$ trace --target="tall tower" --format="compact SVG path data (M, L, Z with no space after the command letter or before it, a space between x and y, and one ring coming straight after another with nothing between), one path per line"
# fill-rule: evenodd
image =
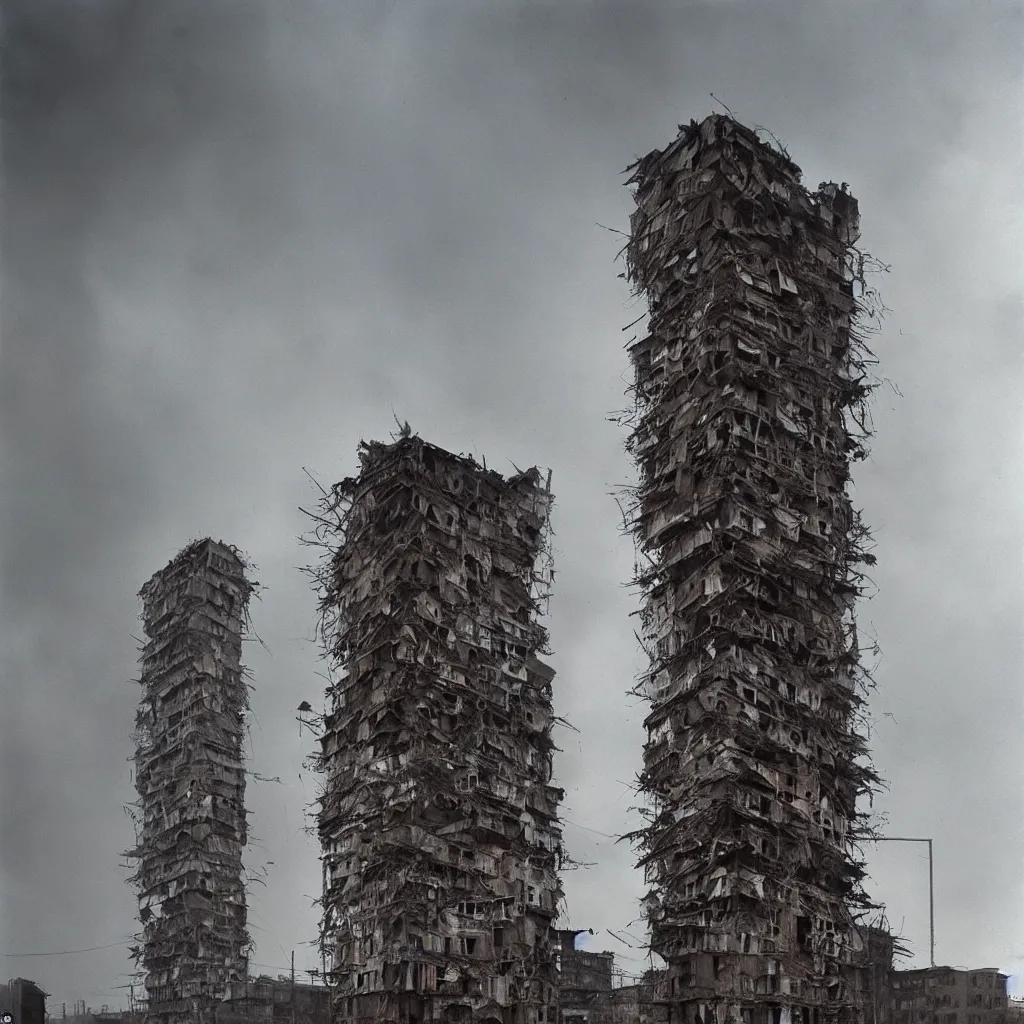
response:
M670 965L664 991L672 1022L786 1024L858 1020L859 985L853 966L863 945L851 912L868 905L852 844L864 827L854 801L876 783L858 727L865 686L853 617L866 535L847 493L850 460L863 457L866 431L850 429L864 416L866 347L857 328L862 314L853 294L859 207L844 186L801 187L799 167L730 118L713 115L631 167L636 203L627 252L628 277L650 305L649 335L632 346L636 407L628 446L640 470L632 523L639 553L643 627L651 663L640 684L651 703L641 782L652 801L651 818L641 837L653 947Z
M128 854L139 862L134 881L139 893L148 1024L204 1024L213 1020L213 1010L229 983L246 979L249 942L241 854L247 838L242 740L248 695L241 665L242 635L253 585L245 577L246 564L234 549L208 539L191 544L140 590L147 641L141 653L142 696L137 717L135 769L139 813L137 847Z
M336 485L320 510L318 538L330 552L319 571L323 642L341 678L330 690L318 765L325 775L318 820L323 854L323 936L333 991L333 1022L499 1021L503 1024L557 1024L554 919L561 896L559 803L563 792L551 784L552 670L537 657L546 651L546 633L536 620L552 577L546 537L551 494L535 468L508 478L404 434L394 443L360 445L361 475Z

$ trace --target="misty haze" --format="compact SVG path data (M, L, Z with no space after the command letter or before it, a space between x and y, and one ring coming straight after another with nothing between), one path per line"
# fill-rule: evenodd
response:
M300 1024L378 1020L576 1024L675 1021L700 985L700 1024L811 1024L814 983L781 958L809 1012L757 1017L720 997L737 957L772 957L742 913L728 921L737 942L664 957L679 901L727 894L704 853L685 852L689 882L668 882L667 838L692 809L654 765L657 745L677 743L694 710L656 710L727 651L721 642L665 675L648 669L715 618L730 578L708 570L694 590L713 618L683 611L687 574L645 579L637 538L666 566L674 529L705 529L690 512L655 508L656 474L696 508L711 492L712 470L689 472L700 432L681 410L675 449L660 434L675 386L713 415L724 388L700 388L733 357L698 352L665 294L685 279L700 318L724 293L705 256L773 216L781 236L813 239L823 263L869 253L864 280L819 287L792 273L790 241L763 258L764 279L727 260L738 290L760 291L762 346L736 356L774 369L770 325L825 309L840 324L848 293L872 311L868 376L866 457L835 455L812 471L837 511L813 525L820 537L867 528L833 559L844 574L864 541L863 590L855 605L861 664L873 680L859 725L809 754L819 826L843 847L842 805L855 797L875 835L933 842L860 842L863 868L816 860L799 884L830 894L783 926L801 948L846 942L844 900L864 899L897 940L897 969L950 968L897 986L883 1024L1011 1024L1024 996L1021 644L1024 496L1020 282L1021 8L1008 2L796 2L329 3L324 0L7 0L2 53L2 468L3 703L0 707L0 979L0 1005L25 1024L61 1018L96 1024L142 1005L145 935L158 934L167 866L144 865L160 804L168 864L192 842L222 858L202 883L239 898L180 904L217 922L216 1000L244 999L231 1023L272 1017ZM387 1010L389 918L343 938L346 901L325 895L322 854L340 894L397 871L350 839L373 834L377 799L393 811L415 759L447 770L436 812L406 834L409 865L432 858L456 879L436 935L404 916L389 940L414 954L396 989L417 994ZM196 663L187 696L223 714L215 788L200 773L139 767L160 745L171 623ZM722 451L778 415L799 434L802 401L842 443L842 416L783 367L766 391L737 383ZM386 701L388 680L422 678L435 681L409 707L412 740L382 718L372 740L351 708ZM695 711L735 722L786 699L785 684ZM744 538L776 529L726 500L713 532ZM477 752L441 756L476 717L498 784L478 771ZM762 868L736 872L732 908L767 900ZM812 558L803 527L778 516L785 559ZM639 858L650 852L674 897L651 902ZM821 769L862 741L861 768L822 783ZM224 814L174 840L191 810L220 801ZM168 936L164 997L178 999L177 948ZM784 657L747 659L736 670L769 679ZM851 621L821 604L813 612L822 637ZM325 777L343 770L355 782L319 804ZM743 797L745 809L777 823L792 813ZM477 686L480 701L445 696L441 682ZM438 627L429 645L398 611ZM319 939L333 927L337 946L334 972ZM750 983L751 1007L782 998ZM799 833L763 858L804 850ZM761 213L727 196L754 189ZM485 787L494 807L466 811ZM679 217L691 193L707 205Z

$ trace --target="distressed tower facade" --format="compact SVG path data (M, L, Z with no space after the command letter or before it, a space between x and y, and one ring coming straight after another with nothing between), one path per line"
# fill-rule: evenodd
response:
M638 837L650 890L646 899L653 948L669 965L660 998L672 1023L813 1024L860 1020L862 940L854 916L868 905L854 843L866 828L855 799L875 786L859 724L868 681L860 662L853 612L867 535L847 495L851 461L866 454L864 308L854 296L854 284L863 281L863 258L857 253L858 205L845 186L823 185L813 194L801 186L799 167L731 118L716 115L682 128L676 141L631 167L636 204L627 251L627 277L650 304L649 334L631 346L635 401L629 447L640 476L629 519L637 542L643 633L651 662L639 688L651 702L641 784L651 802L649 821Z
M318 817L323 863L323 939L333 993L333 1022L499 1021L503 1024L557 1024L554 920L560 898L561 833L557 809L563 792L551 784L552 670L537 657L546 651L546 632L537 620L552 577L546 540L551 493L536 468L507 478L405 433L394 443L360 445L361 474L336 485L319 510L317 536L328 552L318 575L325 651L341 677L330 689L317 766L324 774Z
M247 840L242 739L249 692L241 664L242 635L253 585L245 577L246 564L234 549L208 539L191 544L142 587L143 620L147 641L142 649L141 674L142 695L136 720L137 847L127 854L139 862L133 881L138 889L142 945L132 951L144 966L148 1024L191 1024L213 1021L215 1007L232 983L246 980L249 944L241 854Z

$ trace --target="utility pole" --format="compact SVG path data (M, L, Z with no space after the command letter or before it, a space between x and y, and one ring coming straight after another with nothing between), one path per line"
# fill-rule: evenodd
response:
M294 949L291 954L291 1024L295 1024L296 1018L295 993L295 963L294 965L295 954Z
M331 1018L331 992L328 980L326 968L326 948L321 938L321 955L322 967L321 976L326 992L326 998L324 1004L326 1011L326 1024L330 1024Z
M904 842L927 843L928 847L929 877L929 911L930 933L930 967L935 968L934 898L933 869L933 842L932 838L902 837L875 837L873 841L878 842L890 841L897 842Z

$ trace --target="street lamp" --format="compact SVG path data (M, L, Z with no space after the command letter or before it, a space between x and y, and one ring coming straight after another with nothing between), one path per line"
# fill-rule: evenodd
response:
M870 841L879 842L891 841L896 842L904 842L927 843L928 847L929 877L929 910L930 932L930 967L935 968L934 900L933 875L933 842L931 838L901 837L875 837Z

